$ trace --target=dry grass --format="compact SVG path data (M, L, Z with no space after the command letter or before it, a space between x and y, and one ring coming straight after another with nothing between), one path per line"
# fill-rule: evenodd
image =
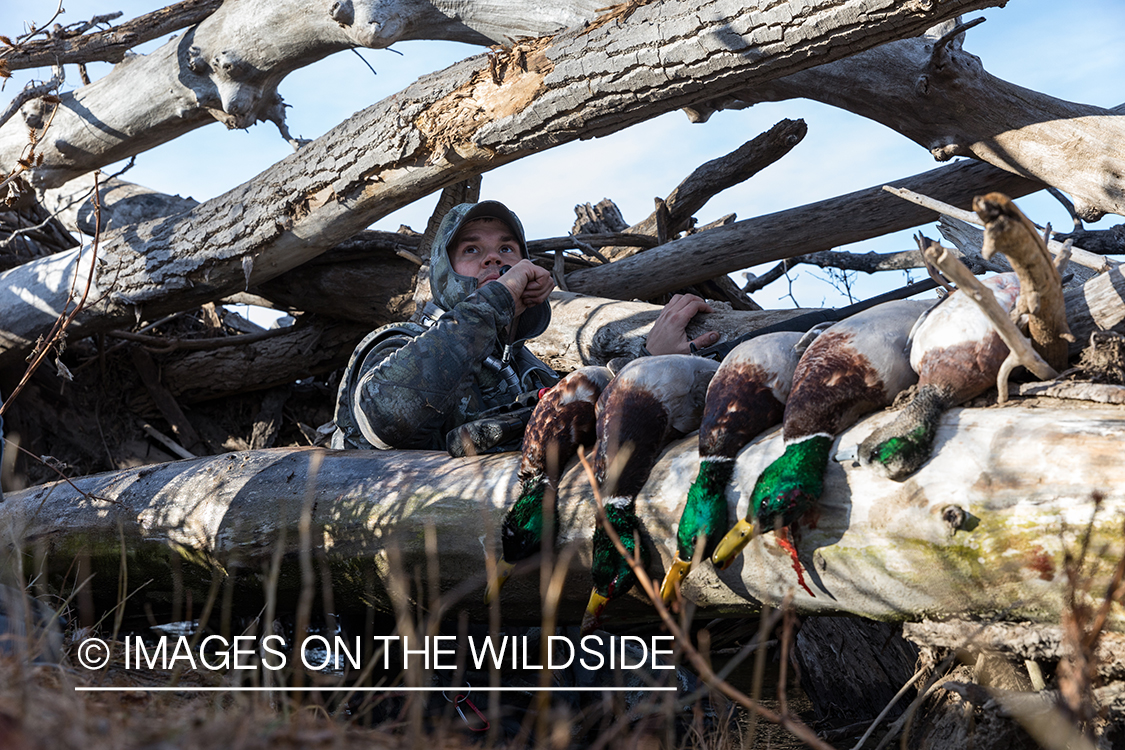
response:
M119 661L100 672L91 673L64 660L64 664L31 664L9 657L0 657L0 748L7 750L94 750L128 748L152 750L168 748L254 750L258 748L381 748L542 747L560 748L590 745L573 743L570 730L580 718L558 704L547 709L551 720L545 734L535 738L501 738L491 743L465 729L458 718L426 716L422 724L414 723L408 705L374 727L363 726L365 711L355 699L351 705L357 709L332 716L334 707L294 693L241 693L151 692L145 689L173 685L173 674L156 670L126 670ZM796 748L803 745L778 726L758 724L756 742L744 742L747 715L741 711L737 721L710 721L705 701L695 705L691 719L677 736L669 737L659 712L638 720L622 721L621 715L599 717L605 729L593 744L614 748L674 747L731 750L744 747ZM188 672L177 683L187 688L217 682ZM110 686L136 689L102 693L75 691L78 686Z
M168 685L172 675L155 671L127 671L116 665L91 679L80 669L55 665L26 665L8 658L0 659L0 748L7 750L93 750L129 748L157 748L256 750L287 748L416 748L419 738L382 728L364 728L346 719L332 718L321 705L299 705L290 697L278 694L146 692L144 688ZM452 732L438 732L423 738L429 749L467 747L468 741ZM103 693L75 692L75 686L137 687L134 691ZM181 679L181 684L192 685L193 679Z

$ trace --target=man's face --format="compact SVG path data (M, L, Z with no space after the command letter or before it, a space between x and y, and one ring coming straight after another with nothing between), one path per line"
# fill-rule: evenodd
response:
M455 272L464 276L475 277L478 281L478 288L488 282L499 278L501 266L512 265L522 260L518 241L514 233L500 220L489 218L483 218L471 221L462 227L448 251L451 264Z

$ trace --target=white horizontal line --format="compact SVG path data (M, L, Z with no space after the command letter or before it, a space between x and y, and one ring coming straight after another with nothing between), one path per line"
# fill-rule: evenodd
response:
M73 689L77 692L389 692L466 692L477 693L502 692L666 692L679 690L676 686L662 687L550 687L544 688L522 687L474 687L469 690L453 687L375 687L371 688L359 687L220 687L200 686L166 687L89 687L77 686Z

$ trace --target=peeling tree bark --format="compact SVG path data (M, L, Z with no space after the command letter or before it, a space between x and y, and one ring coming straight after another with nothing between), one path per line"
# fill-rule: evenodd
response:
M1094 221L1106 213L1125 214L1125 157L1120 146L1125 140L1125 105L1108 109L1065 101L1009 83L986 72L979 58L960 48L963 35L935 50L935 41L954 27L949 21L922 37L901 40L825 65L748 89L727 100L702 104L694 111L695 119L705 119L714 109L796 98L808 98L850 111L881 123L924 146L941 162L956 156L971 156L1012 172L1053 186L1071 195L1081 218Z
M790 591L801 612L851 613L882 620L962 617L1059 623L1064 599L1063 546L1074 545L1093 517L1089 554L1099 557L1096 575L1108 578L1121 551L1120 514L1125 508L1125 466L1118 459L1125 444L1125 409L1103 407L1085 410L1051 408L955 409L943 416L933 458L905 486L879 477L844 457L829 463L817 527L806 528L797 545L815 598L798 588L789 556L770 535L755 539L733 568L718 573L706 562L691 574L684 592L701 607L697 616L750 616L763 600L776 605ZM130 583L152 580L129 605L166 607L175 567L198 602L221 569L236 574L236 607L253 614L261 605L263 576L278 544L284 553L278 606L292 605L300 589L298 526L303 506L311 512L314 558L323 552L331 571L335 603L341 610L362 609L366 601L387 610L388 547L402 549L406 581L427 565L424 529L431 524L436 532L440 585L451 605L484 622L485 549L498 549L497 528L518 490L516 453L462 460L431 452L327 452L314 480L308 476L309 450L278 449L236 453L81 478L75 484L93 497L82 497L62 482L8 495L0 506L0 534L6 549L45 555L51 569L65 575L77 553L90 555L94 593L106 607L118 603L119 567L126 561ZM674 551L674 527L698 464L696 437L675 443L660 460L637 503L653 553L650 574L658 581ZM592 497L581 466L572 466L561 483L559 516L562 544L575 543L579 553L562 595L559 623L577 622L588 596ZM783 449L779 430L741 452L728 500L731 514L741 513L756 477ZM539 574L514 575L503 591L502 608L505 622L537 624L540 613ZM607 613L616 622L655 619L651 607L636 591ZM845 455L873 429L894 415L881 412L842 434L833 454ZM1121 630L1120 611L1111 615L1110 629ZM1096 577L1090 590L1105 591L1105 580ZM1096 515L1093 491L1105 495ZM369 568L378 582L365 592ZM170 558L183 555L183 566L170 565ZM130 554L121 556L122 538Z
M702 96L728 94L737 85L765 81L815 60L844 56L894 38L908 36L954 14L995 4L998 0L955 0L922 11L887 0L855 0L842 6L826 0L795 13L787 2L766 11L743 13L739 4L716 1L703 5L669 0L639 8L629 16L539 41L527 53L499 61L480 55L422 80L397 95L358 114L246 184L173 219L127 228L104 238L98 272L98 299L76 320L74 334L89 334L138 318L184 309L240 291L303 263L390 212L440 188L524 156L581 137L603 135L681 107ZM12 310L11 323L0 339L0 367L17 359L57 317L78 264L75 252L27 264L0 277L0 309ZM34 310L21 302L28 297L38 298Z

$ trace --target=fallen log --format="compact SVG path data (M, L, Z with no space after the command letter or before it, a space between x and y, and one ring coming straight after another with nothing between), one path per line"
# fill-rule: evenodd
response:
M440 39L483 45L526 36L539 36L578 24L593 16L598 3L580 0L565 5L464 3L452 14L429 2L401 3L368 0L312 6L302 0L286 0L264 4L250 0L226 1L195 26L148 54L128 57L103 78L71 92L63 92L47 138L38 149L44 160L29 175L38 190L54 187L113 162L140 153L217 120L230 128L246 128L258 121L273 121L290 142L278 85L289 73L341 50L359 47L381 49L406 39ZM55 107L38 100L24 106L22 115L0 126L0 172L12 170L28 142L27 127L41 127Z
M314 555L328 565L337 610L390 609L391 547L399 549L406 579L436 577L447 606L484 619L485 552L497 549L497 528L517 492L515 453L460 460L432 452L325 452L317 472L309 473L312 450L271 449L174 462L41 486L8 496L0 506L0 533L8 550L32 555L52 572L55 584L81 555L99 606L115 605L123 563L134 606L167 607L173 592L192 591L195 603L230 573L234 608L254 615L262 605L271 560L279 554L281 569L275 593L279 607L293 607L303 583L299 565L302 511L308 519ZM690 575L684 592L704 616L745 617L791 593L801 612L850 613L884 621L952 617L1059 623L1065 600L1064 555L1089 528L1089 555L1098 560L1089 590L1100 591L1122 551L1121 515L1125 510L1125 466L1118 459L1125 444L1125 408L1078 408L953 409L942 418L934 457L904 484L879 477L846 457L865 436L893 415L880 412L839 437L816 521L797 543L815 597L798 589L790 558L771 536L756 538L733 567L720 573L705 563ZM675 548L673 528L698 465L696 437L675 443L661 458L637 503L653 551L650 573L658 581ZM590 588L591 490L580 467L572 467L562 482L559 515L562 544L576 544L577 554L560 603L560 622L578 622ZM728 503L741 513L757 473L782 452L781 436L775 431L742 451ZM539 576L515 574L503 591L502 613L506 623L536 623L540 616ZM651 607L636 591L614 606L609 624L654 619ZM426 538L433 534L439 553L428 562ZM1122 633L1121 611L1111 614L1110 629Z
M529 349L559 372L568 372L586 364L604 364L616 357L635 358L642 355L646 337L663 307L643 302L631 302L557 291L551 294L552 324L544 334L528 342ZM720 334L720 341L728 341L742 334L787 320L810 311L796 308L784 310L743 311L731 310L696 316L687 328L688 335L693 338L713 329Z

